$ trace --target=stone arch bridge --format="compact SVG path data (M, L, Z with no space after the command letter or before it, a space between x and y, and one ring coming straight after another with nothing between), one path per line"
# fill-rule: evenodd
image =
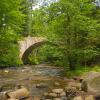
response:
M23 64L27 64L28 62L28 57L30 53L31 53L33 49L42 45L48 42L49 43L47 40L47 39L40 37L31 37L29 36L22 39L22 40L17 43L19 43L20 53L19 58L20 56L20 58L23 62Z

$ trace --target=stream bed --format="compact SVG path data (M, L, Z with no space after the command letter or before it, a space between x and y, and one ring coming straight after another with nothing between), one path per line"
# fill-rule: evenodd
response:
M96 72L90 72L85 75L84 75L83 79L87 80L82 82L79 81L80 78L78 77L74 77L71 79L66 78L64 75L64 71L62 68L48 65L49 64L41 64L39 65L27 65L19 67L12 67L8 68L0 69L0 92L4 92L9 93L9 92L18 90L21 85L27 89L28 89L29 94L30 94L27 99L19 99L22 100L46 100L47 96L43 95L45 94L49 96L48 98L52 98L50 97L51 95L55 98L55 95L57 95L56 97L60 97L56 100L71 100L76 96L80 96L79 95L83 98L90 98L92 94L92 98L98 98L96 100L100 100L100 73ZM59 95L54 93L57 92L61 92ZM49 99L51 100L55 100L57 99ZM88 99L90 100L94 100L95 99ZM2 99L5 100L7 99ZM87 82L85 83L83 82ZM88 86L88 88L86 87ZM2 100L1 98L0 100ZM86 85L87 83L87 86ZM86 90L87 89L89 90Z
M64 73L63 69L62 69L58 67L51 66L44 64L40 64L42 65L34 65L32 66L28 65L16 68L16 67L9 68L3 69L0 70L0 90L5 91L11 90L15 90L18 86L19 85L25 86L30 92L31 97L36 96L40 96L45 92L51 90L51 89L57 87L57 88L61 87L59 88L66 86L67 84L66 79L67 81L67 79L63 77L63 71Z

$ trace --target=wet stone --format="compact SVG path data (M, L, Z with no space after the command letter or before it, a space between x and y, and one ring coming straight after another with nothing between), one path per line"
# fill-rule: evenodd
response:
M34 96L34 100L41 100L39 96Z
M52 100L61 100L61 98L55 98Z
M76 85L76 89L79 90L81 90L81 83L77 83Z
M0 92L0 100L6 100L7 98L6 92Z
M57 98L57 94L55 93L45 93L44 98L48 99Z
M55 98L57 97L57 94L55 93L49 93L49 96Z
M53 84L56 86L60 86L60 83L56 82Z
M78 97L73 98L73 100L82 100L84 99L80 96L76 96Z
M48 93L44 93L43 96L48 96L50 94Z
M85 92L88 92L88 85L86 80L83 80L81 86L81 90Z
M47 84L43 83L39 83L41 84L37 84L36 87L37 88L48 88Z
M76 90L76 88L74 87L65 87L65 91L72 90Z
M9 73L9 70L4 70L5 73Z
M85 100L95 100L93 96L94 95L90 95L86 97L85 96Z
M18 100L20 99L16 99L11 98L9 99L6 100Z
M53 89L52 92L55 93L60 94L65 90L61 89Z
M67 100L67 97L61 97L61 100Z
M66 94L67 93L63 92L59 95L62 97L62 96L66 96Z

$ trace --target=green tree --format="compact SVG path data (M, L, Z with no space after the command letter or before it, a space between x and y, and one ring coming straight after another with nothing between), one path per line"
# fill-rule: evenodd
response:
M19 65L21 63L19 59L18 60L19 54L19 53L17 41L19 36L18 34L21 33L21 32L23 28L22 26L24 22L24 18L25 16L22 12L21 10L23 6L21 6L22 0L16 0L18 1L12 0L0 0L0 66L10 66Z
M59 62L62 62L62 66L64 66L67 71L67 69L74 70L75 70L77 66L86 65L90 60L95 58L98 54L99 56L99 50L97 50L97 45L95 44L96 43L92 44L93 38L94 38L98 39L94 42L99 42L98 40L100 38L99 33L100 25L97 20L92 17L91 16L93 12L96 7L92 4L90 0L68 0L60 0L59 2L55 3L54 3L48 8L43 8L39 10L34 12L34 17L33 17L35 20L33 26L34 33L36 33L36 35L40 35L39 34L48 38L49 40L58 44L61 51L62 51L61 58L63 60L59 60ZM99 48L100 50L100 47L98 47Z
M8 0L10 1L5 0L1 0L0 3L0 30L2 33L7 30L10 29L12 29L16 31L17 32L19 32L21 29L21 25L23 24L24 20L24 14L21 14L23 13L19 10L22 8L20 4L21 4L22 0L16 0L18 1L12 0Z

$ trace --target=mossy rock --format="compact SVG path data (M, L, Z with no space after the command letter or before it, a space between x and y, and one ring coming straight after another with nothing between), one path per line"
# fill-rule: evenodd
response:
M87 91L96 92L96 93L100 93L100 73L98 72L92 72L94 71L90 72L86 74L82 77L83 79L83 83L85 81L86 84L83 84L82 82L82 87L86 87L87 89ZM83 85L86 85L87 83L87 87Z
M97 92L100 92L100 75L92 79L89 83L89 84L91 88L91 90L93 90Z

